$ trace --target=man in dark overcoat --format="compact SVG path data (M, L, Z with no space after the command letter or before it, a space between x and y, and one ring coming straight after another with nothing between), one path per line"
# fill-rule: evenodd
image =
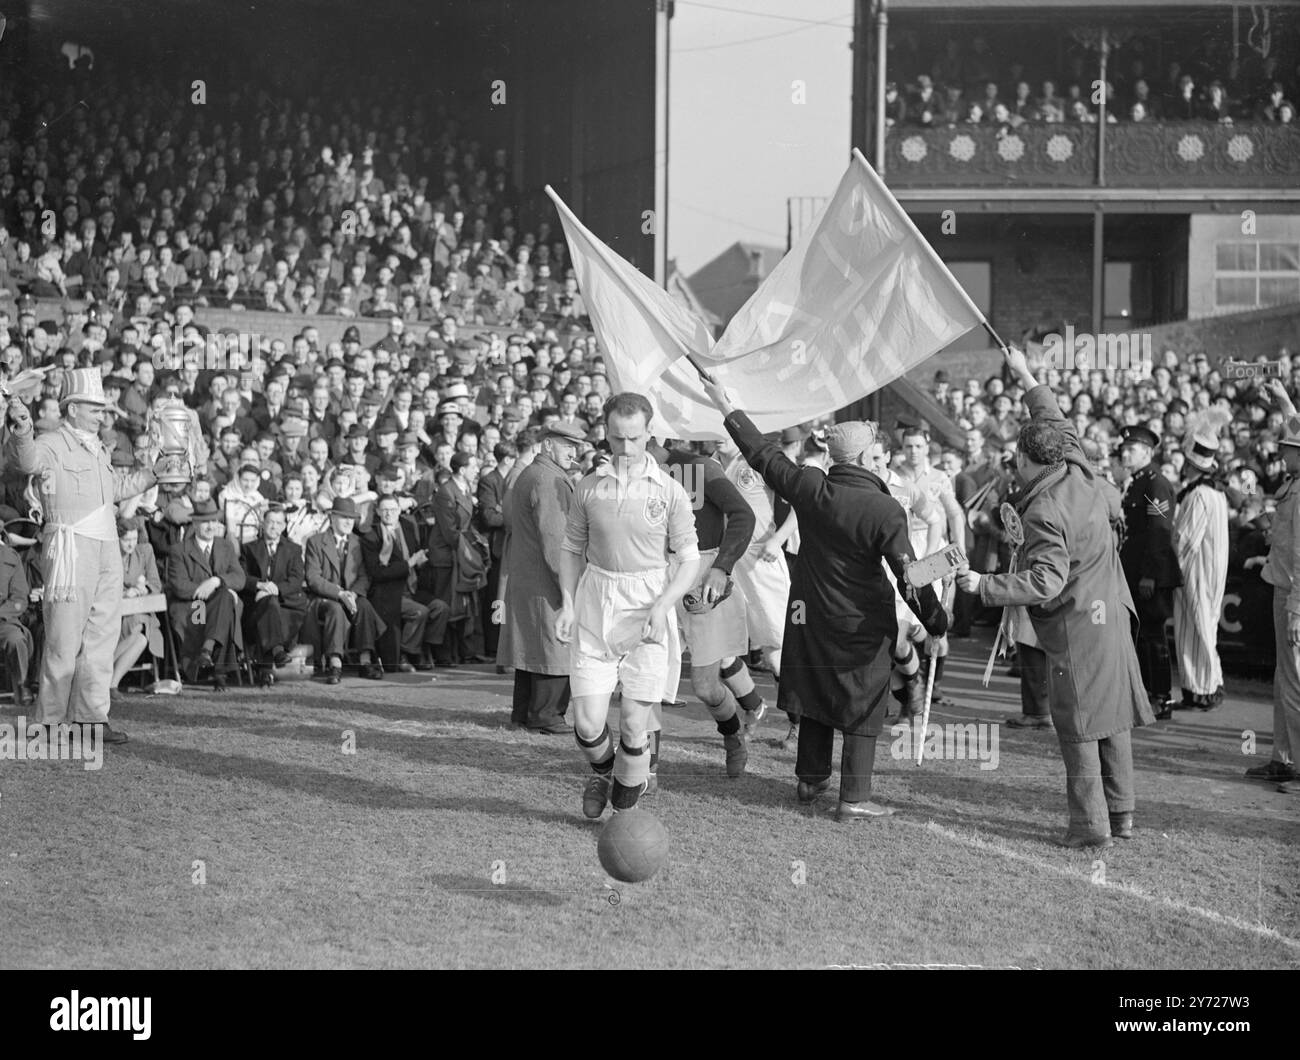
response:
M777 707L800 718L796 768L799 800L810 803L829 786L834 732L844 733L838 820L849 821L891 815L893 811L870 800L876 743L890 699L890 668L898 632L893 595L880 561L887 562L905 599L932 638L944 635L949 623L933 588L909 589L904 579L904 567L915 558L910 542L906 513L877 476L867 469L875 430L863 422L838 423L826 430L831 466L829 472L796 466L736 408L720 384L706 380L704 388L724 416L724 425L750 465L796 512L802 537L784 628L782 668Z
M242 625L242 603L238 594L245 588L246 576L233 543L218 534L222 514L215 501L201 501L194 507L192 527L179 548L173 551L167 561L166 589L169 617L178 636L182 670L192 666L190 681L197 680L198 672L212 669L214 691L225 691L229 673L237 669L239 655L243 649Z
M1025 486L1017 505L1025 534L1017 572L992 576L965 569L958 582L989 606L1025 605L1042 650L1048 657L1050 710L1065 761L1069 824L1062 845L1074 848L1110 846L1112 836L1131 837L1134 805L1131 728L1155 721L1145 690L1131 632L1138 618L1114 544L1105 502L1074 426L1062 416L1054 393L1035 381L1020 350L1007 350L1007 364L1024 386L1032 421L1020 431L1016 473Z
M244 622L245 638L253 643L259 683L269 685L273 680L273 669L290 665L289 651L295 643L306 616L305 567L302 549L285 535L287 521L284 509L276 504L263 515L261 536L244 547L242 557L247 579L243 595L245 601Z
M384 496L376 502L376 521L361 537L362 560L369 582L369 600L387 629L377 642L377 649L384 664L400 672L432 669L426 658L429 646L441 643L445 631L449 607L443 600L430 597L418 600L419 572L427 563L428 553L419 545L420 529L414 522L400 518L400 501L395 496Z
M473 637L473 626L477 610L458 588L459 549L461 538L472 529L476 497L471 483L479 465L476 457L458 451L451 459L452 477L436 488L433 498L434 523L428 539L429 564L435 581L435 595L449 605L448 631L436 654L440 662L454 664L462 662L470 653L468 649Z
M490 559L487 584L483 592L482 603L485 653L491 657L496 658L499 643L500 621L494 621L498 616L493 614L493 602L497 599L502 566L503 549L506 532L504 523L503 504L506 488L506 479L517 455L514 444L504 442L496 444L493 454L497 462L491 470L480 476L477 487L476 525L489 543Z
M574 488L569 472L574 465L584 436L577 427L556 422L544 432L540 454L518 475L511 492L511 536L498 659L515 669L511 722L540 734L566 734L572 731L565 717L570 698L570 648L555 636L555 619L561 610L560 554Z
M364 569L360 541L352 532L359 515L352 498L336 497L331 508L329 528L309 538L304 549L305 582L308 595L308 610L302 633L304 640L313 644L328 684L337 685L341 681L344 656L349 649L358 653L362 676L379 681L384 675L383 665L374 656L376 644L387 628L368 600L369 580Z

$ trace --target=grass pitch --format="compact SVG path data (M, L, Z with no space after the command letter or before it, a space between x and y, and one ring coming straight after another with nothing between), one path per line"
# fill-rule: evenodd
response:
M900 812L890 820L840 826L831 817L835 793L808 809L794 800L793 755L773 747L786 722L771 715L752 743L748 775L727 780L720 738L700 703L667 712L659 794L643 803L666 826L673 843L668 866L646 884L618 884L606 877L595 855L599 829L580 815L580 792L588 772L569 736L536 736L508 728L510 680L484 667L328 687L309 682L211 696L199 688L175 697L133 697L113 714L132 742L106 751L103 770L86 772L79 763L0 761L0 964L10 967L793 967L911 965L1125 968L1300 968L1300 887L1294 846L1300 801L1241 776L1271 752L1265 735L1247 757L1243 732L1269 733L1272 713L1262 686L1245 687L1214 713L1185 715L1135 734L1138 804L1135 839L1098 854L1065 852L1050 844L1065 826L1064 774L1054 735L999 728L999 767L984 771L972 760L895 761L886 736L879 743L876 794ZM999 673L989 690L978 686L988 643L956 644L945 689L959 705L934 712L935 723L1001 721L1018 711L1017 685ZM18 711L5 705L0 720L12 724Z

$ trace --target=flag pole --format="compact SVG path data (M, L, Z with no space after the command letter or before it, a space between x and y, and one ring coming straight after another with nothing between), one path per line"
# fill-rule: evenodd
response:
M981 321L983 327L999 348L1005 352L1009 349L1008 345L1000 336L987 320L981 316Z

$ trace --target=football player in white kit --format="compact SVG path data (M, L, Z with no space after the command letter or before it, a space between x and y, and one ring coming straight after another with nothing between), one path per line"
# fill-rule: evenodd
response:
M735 565L732 574L737 587L744 595L750 643L760 650L776 681L780 681L780 658L790 587L789 569L783 555L783 544L797 529L797 518L792 510L782 527L775 526L774 494L741 455L733 440L729 437L718 444L716 454L729 481L734 484L754 512L756 523L753 539L745 553ZM724 662L723 678L739 700L743 693L731 684L734 676ZM785 745L797 737L798 720L791 717ZM752 680L748 691L752 694Z
M892 495L908 514L910 543L917 558L929 555L942 547L944 520L942 510L919 485L903 478L889 467L891 452L888 436L877 428L870 454L872 461L871 469L886 485ZM921 678L917 646L924 644L927 634L895 586L895 606L899 632L894 653L895 666L891 676L891 691L901 708L901 721L920 716L924 703L924 685ZM936 594L941 586L935 585Z
M904 428L901 446L904 458L896 470L900 479L920 486L933 502L939 506L946 517L943 535L937 548L945 547L951 541L964 543L966 526L964 514L956 498L953 481L945 471L930 465L930 441L928 433L920 427ZM932 704L939 705L945 703L940 687L946 657L948 653L948 640L946 634L932 645L932 660L936 668ZM951 576L935 587L951 621L956 591L955 580ZM909 515L912 535L925 531L924 521L913 511ZM918 558L931 553L932 549L924 553L918 552Z
M653 408L643 395L624 392L607 400L604 412L612 459L579 481L569 509L560 562L562 605L554 623L558 641L570 644L570 678L575 738L593 773L583 792L582 809L587 819L599 819L609 802L616 811L631 809L649 785L651 741L648 736L654 707L663 699L673 645L677 640L676 608L683 595L698 583L699 553L690 497L647 451ZM606 726L612 695L620 681L623 688L618 743ZM671 568L667 560L670 551L676 556Z
M748 756L747 737L766 709L741 659L748 649L748 630L744 595L735 592L731 573L750 542L755 525L752 510L715 462L681 448L668 449L652 440L647 451L682 485L692 500L700 559L699 583L678 604L678 634L691 652L691 688L708 710L723 737L728 777L743 775ZM656 716L651 726L651 786L648 793L657 787L661 724ZM666 695L673 695L680 677L681 659L679 651L670 657ZM657 715L661 705L656 703L653 713Z

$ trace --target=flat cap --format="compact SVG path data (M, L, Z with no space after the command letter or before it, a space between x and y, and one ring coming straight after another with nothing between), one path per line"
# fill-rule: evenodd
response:
M851 463L875 442L875 432L870 425L862 421L847 421L829 426L824 433L828 452L833 463Z

